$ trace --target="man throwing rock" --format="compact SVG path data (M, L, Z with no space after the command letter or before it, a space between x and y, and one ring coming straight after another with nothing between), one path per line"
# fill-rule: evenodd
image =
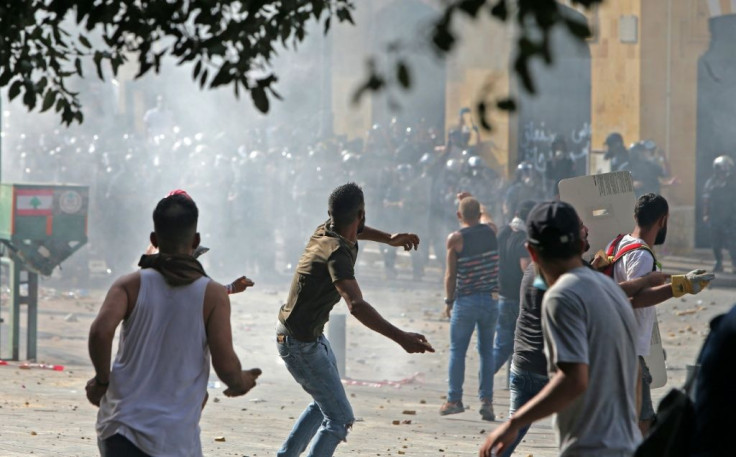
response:
M323 328L329 318L329 313L342 296L351 314L367 327L395 341L408 353L435 352L423 335L403 331L388 322L364 298L354 275L354 267L358 252L358 240L370 240L409 250L418 246L419 240L415 234L389 234L365 226L365 207L362 189L352 182L335 188L329 198L328 205L329 220L315 230L300 259L294 275L287 303L281 307L278 318L277 335L278 351L291 375L313 399L299 418L277 455L283 457L300 455L312 441L309 457L331 457L340 442L345 440L354 421L353 412L340 379L334 354L328 341L323 334Z

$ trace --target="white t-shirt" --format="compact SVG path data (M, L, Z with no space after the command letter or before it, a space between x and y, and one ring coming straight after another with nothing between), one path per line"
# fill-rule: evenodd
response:
M550 375L555 373L560 362L587 364L589 375L587 389L568 406L555 415L555 426L561 456L609 456L632 455L641 438L637 423L635 400L638 362L635 349L636 321L630 304L622 289L607 276L586 267L579 267L565 274L545 293L542 306L542 327Z
M636 249L625 254L616 264L614 268L614 280L618 283L624 282L644 276L654 271L655 265L655 260L652 254L645 249ZM637 323L637 336L636 347L638 356L648 356L650 352L652 333L655 322L657 318L655 306L634 309L634 313ZM617 252L630 244L637 243L647 244L642 240L627 234L621 240L618 246Z

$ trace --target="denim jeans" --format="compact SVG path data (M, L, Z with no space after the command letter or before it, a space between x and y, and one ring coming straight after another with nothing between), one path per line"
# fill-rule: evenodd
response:
M280 356L284 361L288 370L305 391L311 395L314 401L308 405L295 424L289 435L278 452L278 456L297 456L304 452L310 442L315 437L308 455L312 457L328 457L332 456L338 444L346 439L348 432L354 421L353 412L340 379L334 354L327 339L322 334L315 342L302 342L286 335L282 342L277 343Z
M512 365L510 376L510 397L509 418L516 411L540 392L548 382L548 377L530 371L517 369ZM531 426L525 426L519 431L517 439L514 442L501 456L506 457L511 456L515 449L525 436Z
M639 421L650 421L656 419L656 412L654 408L651 393L651 389L652 377L649 369L643 357L638 357L641 370L641 409L639 413Z
M516 323L519 313L519 301L500 297L498 302L499 312L498 322L496 328L496 332L494 346L494 373L497 373L502 366L506 363L513 352L514 338Z
M457 297L454 304L451 315L450 336L449 389L447 399L450 402L462 401L466 354L473 332L477 327L477 348L480 358L479 381L479 398L492 400L493 392L493 371L494 367L493 356L493 345L494 333L498 317L498 305L489 292Z
M98 440L98 445L101 457L151 457L139 449L134 444L121 434L116 434L104 440Z

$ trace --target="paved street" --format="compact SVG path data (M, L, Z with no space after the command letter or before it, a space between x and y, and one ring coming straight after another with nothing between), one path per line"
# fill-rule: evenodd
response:
M464 401L469 410L455 416L441 417L437 414L446 392L446 374L449 344L449 323L439 317L443 293L438 269L431 270L420 284L411 283L411 272L404 264L397 278L384 282L375 258L367 255L357 270L366 299L396 325L424 333L437 350L436 354L406 355L396 344L362 327L355 319L347 317L347 376L356 381L345 385L358 419L346 443L339 447L337 455L406 456L475 456L484 434L500 423L481 421L476 400L478 359L472 343L468 355ZM63 372L38 369L24 370L10 366L0 366L0 456L90 456L96 453L94 426L96 409L85 401L83 386L93 372L87 356L86 335L105 291L93 289L88 297L65 296L67 291L44 288L40 305L38 361L66 366ZM278 308L287 295L288 276L267 285L256 279L256 287L233 298L233 325L237 350L245 367L261 367L264 373L255 389L243 398L229 399L220 394L223 388L210 388L210 400L203 413L201 436L206 456L272 456L309 399L293 381L276 354L273 329ZM661 331L668 358L669 386L654 391L657 400L684 380L685 366L693 361L707 330L707 322L715 315L726 311L734 301L731 289L712 288L699 295L673 300L658 307ZM557 455L550 420L534 425L516 455L540 457ZM496 377L495 409L500 421L507 416L506 369L502 369ZM2 356L8 356L7 304L3 300ZM334 312L347 312L341 302Z

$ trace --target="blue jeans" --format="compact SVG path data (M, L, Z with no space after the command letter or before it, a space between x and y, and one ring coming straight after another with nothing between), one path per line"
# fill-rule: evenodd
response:
M516 323L519 313L519 301L500 297L498 304L499 310L499 314L494 345L494 373L497 373L502 366L506 363L513 352L514 338Z
M308 455L312 457L328 457L332 456L338 444L346 439L348 432L354 421L353 412L340 379L334 354L327 339L322 334L315 342L303 342L287 336L277 343L280 356L284 361L288 370L305 391L311 395L314 401L308 405L295 424L289 435L278 452L278 456L297 456L304 452L312 439L316 435Z
M512 365L510 376L510 397L509 418L516 411L540 392L548 382L548 377L531 371L517 369ZM526 426L519 430L517 438L511 446L503 453L501 457L506 457L511 456L515 449L525 436L531 426Z
M493 370L494 366L493 355L493 345L494 333L498 317L497 301L493 300L489 292L457 297L454 304L451 315L450 336L449 388L447 401L451 402L462 401L466 354L473 332L477 327L477 348L480 358L479 382L480 380L479 393L480 399L492 400L493 392Z

